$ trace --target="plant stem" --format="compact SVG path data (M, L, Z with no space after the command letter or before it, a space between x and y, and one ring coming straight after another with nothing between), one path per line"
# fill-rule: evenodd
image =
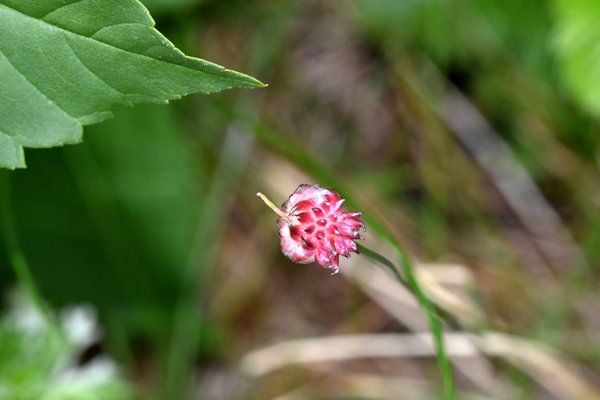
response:
M436 312L433 304L427 295L423 291L414 274L414 268L406 253L401 253L401 264L408 283L411 288L426 312L427 317L434 339L438 357L438 362L442 375L444 387L445 399L452 400L456 398L456 391L453 376L453 370L446 351L443 336L443 327L440 318Z
M359 249L360 254L364 255L374 260L388 268L398 280L401 283L409 289L409 284L399 271L396 265L390 260L386 257L376 251L369 248L357 242L358 251Z
M439 315L439 312L421 287L414 273L414 267L405 252L400 251L401 264L404 277L400 272L395 264L386 257L371 249L359 244L359 249L361 253L387 267L401 283L409 288L417 298L419 302L424 309L434 340L438 362L442 376L445 396L446 399L451 400L455 399L456 395L452 369L445 347L443 339L443 330Z

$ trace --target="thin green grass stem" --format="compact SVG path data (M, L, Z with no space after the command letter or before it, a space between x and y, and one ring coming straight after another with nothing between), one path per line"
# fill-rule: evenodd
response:
M452 367L448 358L443 339L443 330L438 311L433 303L423 291L414 273L414 267L405 252L400 252L400 256L402 269L402 274L393 262L379 253L360 244L359 243L358 248L361 253L384 266L388 268L399 281L413 292L424 309L434 340L438 362L443 379L445 399L455 399L455 388Z
M448 357L445 346L443 335L443 327L439 316L435 311L433 303L424 292L415 276L413 267L406 253L401 253L401 265L407 279L409 286L418 299L420 303L425 310L429 325L432 332L435 343L439 367L441 372L443 381L445 398L450 400L456 398L456 392L453 375L453 369Z
M361 254L371 259L388 268L397 279L401 283L408 288L409 284L399 271L396 265L390 260L386 257L375 251L357 242L357 246L360 253Z

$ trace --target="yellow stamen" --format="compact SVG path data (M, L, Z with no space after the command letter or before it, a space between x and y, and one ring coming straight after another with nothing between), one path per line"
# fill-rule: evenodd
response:
M294 225L299 225L300 223L296 217L289 215L285 213L281 210L263 194L260 192L258 192L257 195L259 197L263 200L265 204L281 217L285 219L289 224Z

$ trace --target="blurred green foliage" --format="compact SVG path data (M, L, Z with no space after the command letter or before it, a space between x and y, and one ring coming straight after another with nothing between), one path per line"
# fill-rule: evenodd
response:
M154 311L162 309L162 319L173 306L179 281L177 268L185 259L196 212L195 165L184 142L172 133L177 131L172 111L168 107L144 106L131 110L99 129L89 128L88 137L92 145L66 149L47 155L42 151L36 153L31 162L31 169L14 173L13 203L19 204L15 217L20 223L19 236L26 238L24 248L44 293L57 304L65 304L90 301L102 308L108 307L119 312L116 318L131 328L142 326L149 328L164 326L164 321L154 321ZM72 284L72 290L64 291L64 284ZM145 143L143 151L134 139Z
M553 40L557 55L561 63L564 79L576 100L580 102L585 109L596 116L600 116L600 29L598 22L600 15L600 4L592 0L579 0L573 1L555 0L556 31Z
M11 298L10 306L0 324L0 400L122 400L131 399L133 395L131 388L118 373L115 363L106 357L90 361L85 366L77 365L77 359L94 339L94 333L99 329L87 309L82 308L69 310L70 314L64 314L64 324L58 333L62 336L58 338L40 314L21 292Z
M148 8L152 15L156 16L157 15L159 16L163 14L179 12L187 10L192 7L204 2L205 0L143 0L142 3Z

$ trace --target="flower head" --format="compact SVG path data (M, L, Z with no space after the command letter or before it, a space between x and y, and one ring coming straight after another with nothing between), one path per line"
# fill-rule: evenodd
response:
M283 254L295 262L304 264L317 261L323 267L331 269L334 274L339 271L339 255L349 257L351 252L358 252L355 240L364 238L357 232L362 228L366 229L364 224L360 219L362 212L342 212L342 205L345 200L335 190L323 188L317 185L302 184L296 190L282 206L281 210L275 207L262 193L257 193L280 217L277 221L282 250Z

